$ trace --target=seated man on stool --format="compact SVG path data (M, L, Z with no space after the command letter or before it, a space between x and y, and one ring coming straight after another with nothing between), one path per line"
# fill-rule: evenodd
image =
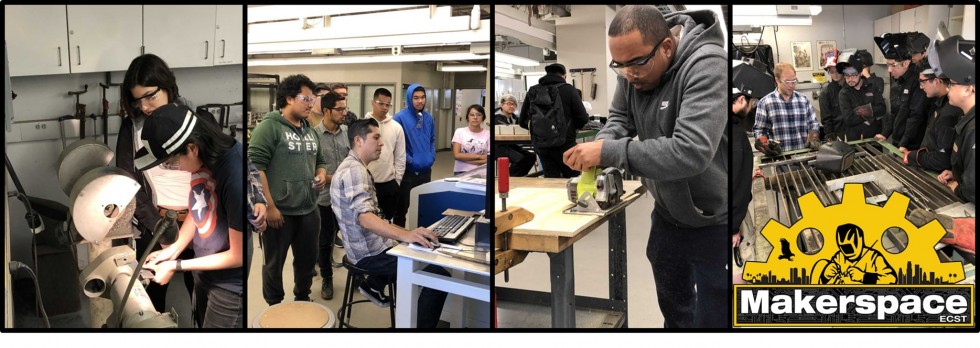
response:
M383 144L376 119L371 118L353 121L347 129L351 150L333 175L330 191L333 212L337 215L347 257L350 262L372 274L359 287L360 293L380 307L389 307L392 300L383 294L385 285L395 280L397 272L397 257L385 253L391 247L390 240L419 244L431 249L437 238L430 230L423 227L410 231L389 223L378 216L378 202L373 180L366 166L380 157ZM434 328L439 320L447 293L423 287L418 302L418 328ZM449 277L449 272L441 267L429 264L424 271Z

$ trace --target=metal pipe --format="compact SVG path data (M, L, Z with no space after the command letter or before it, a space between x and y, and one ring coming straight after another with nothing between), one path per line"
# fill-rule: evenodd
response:
M955 199L945 186L942 185L937 181L927 177L924 178L922 173L907 167L893 156L889 156L885 154L878 155L885 157L887 162L894 164L891 167L899 171L906 173L908 177L924 184L926 186L921 188L926 191L928 187L935 188L932 192L935 196L940 198L939 200L946 204L942 204L944 205L956 203L959 199Z
M827 191L825 185L818 185L816 180L814 178L815 174L814 172L811 176L811 172L814 170L806 165L803 171L807 178L810 182L814 192L816 193L818 197L825 206L831 204L831 200Z
M924 183L925 187L918 185L914 187L925 196L928 196L937 206L941 206L953 203L949 198L944 196L940 191L932 190L928 190L929 185L929 181L921 178L917 176L912 172L903 166L896 160L893 157L890 162L887 158L890 157L871 147L868 152L877 152L876 159L880 160L881 164L890 168L898 175L902 176L907 181L911 183L916 180L919 183ZM882 159L881 157L885 157L886 159ZM934 183L938 185L938 182Z
M782 202L780 205L780 200L783 200L785 197L783 193L783 186L780 179L780 174L776 166L773 170L773 174L775 178L776 184L776 192L777 214L779 218L780 222L789 225L789 216L788 209L786 209L786 202ZM781 214L780 207L784 213L786 214ZM781 219L785 216L786 220Z
M873 156L869 156L869 159L879 167L884 170L891 175L903 185L905 186L910 196L917 196L914 198L920 199L924 202L930 202L918 189L905 179L895 173L893 169L887 166L886 166Z

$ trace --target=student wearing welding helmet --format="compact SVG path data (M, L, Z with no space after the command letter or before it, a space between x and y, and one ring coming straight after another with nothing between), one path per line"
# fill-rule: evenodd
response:
M879 49L885 57L888 71L891 77L889 102L891 112L885 117L881 133L875 136L880 140L890 139L890 143L898 147L903 154L920 146L925 128L926 120L927 99L925 94L919 86L918 75L922 67L913 61L913 55L921 56L925 49L929 39L917 31L908 33L887 33L874 39Z
M886 114L885 103L881 94L877 91L874 83L860 73L865 64L856 54L846 61L837 63L836 67L843 75L846 86L839 92L839 98L842 131L846 140L851 141L872 138L882 130L882 120Z
M950 104L960 108L965 114L959 121L955 128L956 132L951 159L952 170L946 170L939 174L938 179L963 200L975 203L975 87L975 40L966 40L958 35L936 42L934 48L930 50L929 61L939 75L949 78L949 100Z
M830 79L821 91L819 96L820 114L821 123L823 126L824 139L831 140L843 139L843 129L839 105L839 94L844 86L843 74L837 70L836 64L840 53L835 50L836 54L832 57L827 58L824 68Z

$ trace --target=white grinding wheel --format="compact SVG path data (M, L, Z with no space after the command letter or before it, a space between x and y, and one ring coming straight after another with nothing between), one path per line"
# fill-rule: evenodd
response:
M132 200L140 188L139 184L120 168L114 167L101 167L90 170L80 177L73 187L70 197L70 206L74 225L81 236L87 241L99 241L104 239L118 219L126 215L122 212Z
M60 186L64 193L70 196L74 185L82 175L93 169L101 167L106 167L111 161L114 156L113 152L105 145L94 139L84 139L73 142L60 155L58 163L58 178Z

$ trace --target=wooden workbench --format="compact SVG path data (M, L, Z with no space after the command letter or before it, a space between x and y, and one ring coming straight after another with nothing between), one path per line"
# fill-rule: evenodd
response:
M519 143L531 143L531 138L530 134L509 135L499 134L494 134L494 142ZM576 139L591 137L596 135L598 132L598 130L581 130L577 131L576 135Z
M576 307L612 311L622 314L616 327L628 326L626 311L627 292L625 215L627 206L637 200L646 190L639 181L624 181L623 205L603 216L566 214L562 211L573 204L567 198L566 184L569 179L511 178L507 207L521 207L534 214L534 219L513 229L509 234L508 249L532 252L544 252L550 255L551 294L519 289L512 289L496 286L498 300L503 301L536 304L550 304L552 312L552 326L556 328L574 328ZM609 220L609 299L575 296L573 244L587 235ZM501 211L499 193L495 199L495 211Z

